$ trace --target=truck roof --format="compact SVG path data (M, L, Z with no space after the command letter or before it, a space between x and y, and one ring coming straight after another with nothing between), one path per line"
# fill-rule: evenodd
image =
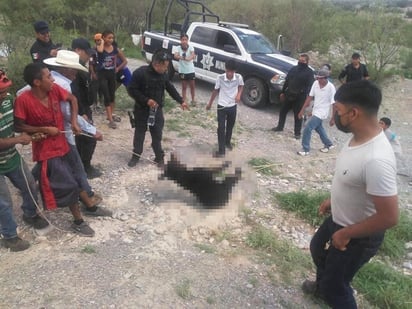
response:
M192 22L192 27L195 26L206 26L208 27L217 29L226 28L231 30L238 34L261 35L260 34L260 33L250 29L242 27L237 27L233 25L235 24L216 23L206 22Z

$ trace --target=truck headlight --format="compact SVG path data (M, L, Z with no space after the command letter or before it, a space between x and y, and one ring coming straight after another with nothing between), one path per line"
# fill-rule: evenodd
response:
M285 74L275 74L271 79L271 81L270 79L271 84L282 85L284 84L286 76Z

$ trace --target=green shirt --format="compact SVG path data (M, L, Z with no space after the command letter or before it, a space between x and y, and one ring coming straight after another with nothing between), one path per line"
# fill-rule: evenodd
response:
M1 101L0 110L0 138L9 138L14 137L14 126L13 103L13 97L9 94ZM4 174L17 168L20 160L20 156L14 145L11 148L5 149L0 150L0 174Z

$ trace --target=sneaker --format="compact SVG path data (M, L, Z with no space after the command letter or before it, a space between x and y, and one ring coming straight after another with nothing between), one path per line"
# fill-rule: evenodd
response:
M334 146L336 145L331 145L320 149L320 152L324 153L328 153L329 151L330 150L336 147Z
M300 134L296 134L295 136L294 134L294 138L297 140L298 140L302 137L301 136Z
M128 165L129 167L133 167L136 166L139 161L140 158L138 156L134 155L133 155L131 159L129 160Z
M109 122L108 126L110 127L108 128L116 129L117 127L116 123L113 121L111 122Z
M233 145L229 143L230 144L226 144L225 147L229 150L233 150Z
M37 214L35 216L31 217L27 216L23 214L23 221L34 228L35 229L42 229L48 226L49 224L44 218Z
M113 114L112 113L112 117L113 121L117 122L121 122L121 117L117 115Z
M310 294L315 295L315 294L317 291L317 285L316 281L306 280L302 283L301 289L302 287L302 291L306 294Z
M83 214L87 216L98 217L111 217L112 215L112 211L109 210L101 207L97 207L96 211L92 211L88 209L90 208L84 207L83 208Z
M4 247L10 249L10 251L15 252L22 251L27 249L30 247L30 243L27 241L22 239L17 236L9 239L4 239L2 240Z
M80 224L76 224L74 221L71 226L71 227L73 230L75 232L82 235L83 236L89 237L93 237L95 234L94 230L84 221Z
M197 105L196 101L192 100L191 102L191 106L195 107Z
M275 132L279 132L283 131L283 129L278 127L273 127L275 128L270 129Z
M303 151L298 151L297 154L301 156L308 156L309 154L309 152Z
M98 178L101 176L102 176L102 172L98 169L92 166L90 166L86 168L85 169L87 176L87 178L91 179Z

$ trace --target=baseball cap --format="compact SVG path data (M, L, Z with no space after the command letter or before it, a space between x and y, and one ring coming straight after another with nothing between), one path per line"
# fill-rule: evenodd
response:
M4 92L5 91L12 85L12 81L9 79L4 71L0 70L0 92Z
M73 40L71 46L71 47L74 51L76 48L84 50L88 55L90 55L94 53L94 49L92 49L90 44L88 40L84 38L77 38Z
M44 34L45 33L49 32L49 27L47 22L43 21L36 21L34 24L34 30L38 33Z
M318 78L325 78L329 77L330 73L329 70L327 70L323 68L319 70L318 70L315 75L317 79Z

